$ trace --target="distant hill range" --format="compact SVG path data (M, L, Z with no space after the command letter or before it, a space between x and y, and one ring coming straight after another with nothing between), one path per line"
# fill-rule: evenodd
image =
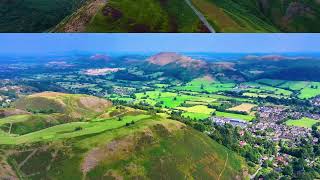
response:
M209 76L221 81L228 81L239 82L252 79L261 78L270 78L292 80L320 81L319 77L320 73L319 69L320 65L319 59L314 57L308 56L280 55L276 54L264 55L248 55L233 61L209 61L197 59L173 52L161 52L148 58L144 61L136 62L129 62L125 61L123 65L126 66L133 66L141 68L144 72L163 72L165 76L171 77L185 81L189 81L192 79L205 76ZM126 73L125 71L120 73Z

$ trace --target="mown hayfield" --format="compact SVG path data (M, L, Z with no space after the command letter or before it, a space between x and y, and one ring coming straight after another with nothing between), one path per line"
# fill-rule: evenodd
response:
M216 111L215 110L207 107L208 106L202 105L194 105L196 106L188 107L177 107L176 109L182 110L185 112L182 115L182 116L197 120L205 119L211 116L212 113Z
M232 113L224 112L216 111L215 114L216 112L215 116L220 117L231 118L243 120L248 121L252 121L255 117L251 115L245 115Z
M307 118L304 117L304 118L297 120L290 120L286 121L286 125L291 126L295 126L307 128L311 128L312 126L313 125L318 122L320 122L319 120L318 120Z
M228 109L228 110L232 111L245 112L249 114L251 112L252 108L256 107L256 106L255 104L243 103L239 105Z
M197 106L187 107L180 107L176 108L187 112L196 113L210 114L216 110L206 107L208 106L200 105L195 105Z

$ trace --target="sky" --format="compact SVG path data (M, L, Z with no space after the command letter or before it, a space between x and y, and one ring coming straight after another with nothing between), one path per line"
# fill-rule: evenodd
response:
M246 53L258 52L267 53L300 52L320 52L320 35L316 34L270 34L272 33L264 34L260 33L254 34L110 34L85 34L81 33L73 34L57 34L40 33L38 34L0 34L0 54L33 54L62 53L75 51L96 52L170 52L189 52Z

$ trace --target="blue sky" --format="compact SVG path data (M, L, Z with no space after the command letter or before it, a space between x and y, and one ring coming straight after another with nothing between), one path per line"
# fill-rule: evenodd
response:
M32 54L37 53L41 54L50 53L60 53L74 51L105 52L158 52L163 51L186 52L230 52L234 53L263 52L270 53L274 52L278 53L285 52L320 52L320 34L49 34L45 33L43 34L0 34L0 53L11 54Z

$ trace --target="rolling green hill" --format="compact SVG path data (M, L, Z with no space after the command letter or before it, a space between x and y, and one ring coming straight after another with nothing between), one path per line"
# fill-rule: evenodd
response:
M247 175L247 166L243 159L234 153L203 134L179 122L167 119L159 115L149 114L147 112L126 107L111 107L102 113L85 121L78 120L70 123L48 126L43 125L42 121L48 120L49 116L53 117L57 113L45 114L35 114L13 115L0 119L0 127L7 123L14 123L16 128L9 133L7 129L0 128L0 176L8 178L29 179L123 179L172 179L183 179L187 178L202 179L245 179ZM32 128L32 125L43 128L12 134L21 126L20 130L26 127ZM59 94L54 96L55 100L74 95ZM20 124L26 118L32 116L32 122L27 124ZM66 109L70 108L70 104L66 104ZM52 110L57 108L54 103ZM38 100L32 99L34 103Z
M35 113L60 113L68 115L71 117L75 118L92 117L90 116L104 111L107 108L112 106L112 103L106 100L100 99L92 96L84 95L67 94L51 92L40 93L31 95L23 98L15 102L15 108L20 109Z

